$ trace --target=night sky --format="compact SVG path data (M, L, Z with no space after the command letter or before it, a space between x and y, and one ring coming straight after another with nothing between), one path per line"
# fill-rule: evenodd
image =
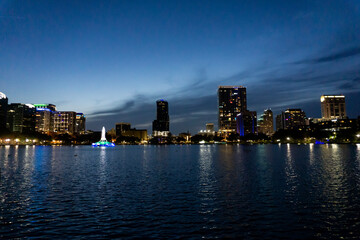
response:
M87 116L87 129L100 130L103 125L110 129L118 122L130 122L135 128L147 128L151 133L151 126L156 114L156 100L165 99L169 102L170 129L173 134L189 130L193 134L204 128L206 122L213 122L217 125L217 86L222 85L242 85L247 87L249 109L257 111L259 116L265 108L271 108L275 114L287 108L302 108L309 117L321 117L320 94L345 94L348 117L357 117L360 113L360 1L354 0L324 1L320 0L300 1L239 1L148 0L140 1L73 1L13 1L1 0L0 8L0 90L8 96L9 102L34 103L52 103L57 105L58 110L82 112Z

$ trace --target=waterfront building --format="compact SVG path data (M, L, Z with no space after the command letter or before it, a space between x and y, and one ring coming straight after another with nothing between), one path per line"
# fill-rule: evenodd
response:
M56 133L63 134L67 133L70 134L74 134L75 132L76 116L76 112L70 111L59 111L54 114L54 132Z
M266 109L262 115L260 117L258 121L258 132L261 133L262 133L268 136L272 136L274 132L274 131L273 112L270 109Z
M246 111L241 112L236 116L236 120L237 128L236 126L237 131L236 131L240 136L244 136L252 133L253 134L257 134L257 115L256 111L250 111L246 110Z
M54 117L56 110L56 106L52 104L34 104L34 105L36 109L36 117L35 130L38 132L46 134L50 134L50 133L54 132Z
M10 132L23 133L33 133L35 130L35 106L30 104L13 103L8 106L7 117L7 127Z
M8 103L8 99L6 95L4 93L0 92L0 133L5 131L6 129L7 117Z
M122 133L122 136L129 137L133 137L137 138L141 141L146 141L148 139L147 136L147 130L145 129L140 129L132 128L134 129L127 130Z
M214 133L215 132L214 127L214 123L206 123L206 131L209 132Z
M287 110L276 116L276 125L277 131L281 129L288 129L286 130L293 129L299 129L303 128L306 124L306 116L304 111L300 109L287 109Z
M331 132L333 133L338 132L342 130L353 129L355 132L358 128L358 123L357 119L351 119L346 118L342 119L337 119L317 121L312 121L309 127L313 130L318 130Z
M137 138L141 141L145 141L148 140L147 134L147 130L145 129L141 129L131 128L131 124L130 123L126 123L122 122L121 123L117 123L115 128L116 130L116 136L117 138L121 136L128 137L133 137Z
M131 125L130 123L126 123L122 122L120 123L116 123L115 128L116 133L116 137L118 137L122 135L125 131L129 131L131 129Z
M187 132L183 132L185 133L181 133L180 132L179 137L185 139L185 142L189 142L191 139L191 133Z
M228 133L236 132L237 127L236 118L238 114L247 110L246 92L246 88L242 86L218 86L218 120L219 132L227 134Z
M339 119L346 118L345 96L343 95L322 95L320 99L321 103L321 106L322 118L328 120L335 119Z
M76 113L75 133L78 134L85 134L85 125L86 119L83 113Z
M156 102L157 107L157 111L156 120L153 121L153 136L158 137L167 137L169 134L169 117L168 106L168 102L162 99Z

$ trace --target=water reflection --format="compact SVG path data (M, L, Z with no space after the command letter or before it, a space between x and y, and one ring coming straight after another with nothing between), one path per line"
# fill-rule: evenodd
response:
M107 148L103 147L100 148L99 159L99 186L100 188L104 187L106 180L106 154Z
M124 238L136 236L140 238L211 238L254 239L355 239L359 236L360 182L360 145L277 145L237 145L217 146L213 145L156 147L152 146L120 146L113 149L94 149L90 147L0 147L0 238L57 238Z

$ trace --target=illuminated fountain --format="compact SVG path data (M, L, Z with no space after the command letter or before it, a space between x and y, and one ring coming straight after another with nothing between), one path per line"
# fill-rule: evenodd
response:
M110 142L108 142L105 136L105 127L102 128L101 138L99 142L93 143L92 144L93 147L114 147L115 145L114 143Z

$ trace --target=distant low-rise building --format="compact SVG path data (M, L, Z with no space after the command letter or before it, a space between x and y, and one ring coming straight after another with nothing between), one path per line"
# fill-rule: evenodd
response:
M122 136L131 137L135 137L139 139L141 141L146 141L148 139L147 136L147 130L145 129L138 129L134 128L123 132L122 135Z
M125 137L133 137L137 138L141 141L146 141L148 140L147 131L146 129L141 129L131 128L131 124L130 123L126 123L122 122L121 123L117 123L115 128L117 138L122 136Z
M131 125L130 123L126 123L122 122L120 123L116 123L115 128L116 133L116 137L118 137L122 135L124 135L122 134L126 131L129 131L131 129Z

